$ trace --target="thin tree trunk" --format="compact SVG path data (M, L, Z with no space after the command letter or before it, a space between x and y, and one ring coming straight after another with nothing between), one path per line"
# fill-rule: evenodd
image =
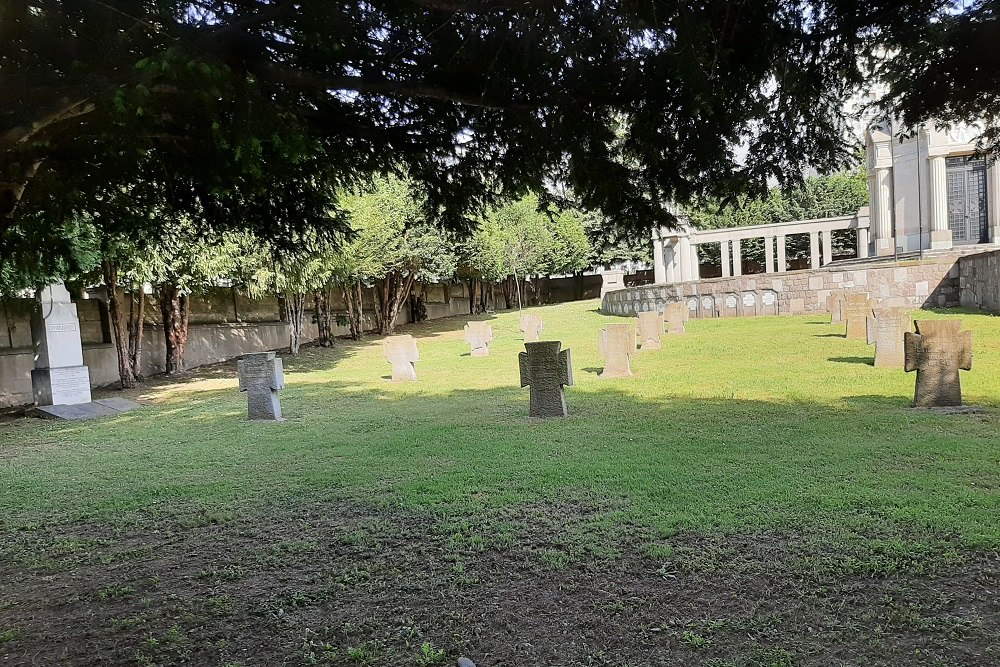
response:
M476 281L473 277L468 280L469 294L469 311L470 315L476 314Z
M362 299L363 293L361 283L354 283L356 284L342 285L341 289L348 315L348 322L350 335L353 340L361 340L363 336L363 304Z
M333 343L333 336L332 329L333 327L332 316L330 309L330 296L327 287L314 291L314 301L315 313L318 331L317 343L324 347L330 347Z
M415 278L415 274L404 275L398 272L392 272L385 278L376 282L376 291L381 293L378 307L381 313L377 313L377 319L379 323L379 333L383 335L391 335L394 331L396 320L412 289Z
M288 321L289 331L290 353L296 356L299 352L304 331L304 318L306 297L305 293L298 292L296 293L286 293L284 298L286 314L286 320Z
M128 326L128 353L137 380L142 379L142 348L144 329L145 296L141 288L130 293L129 317Z
M138 375L134 366L128 349L129 343L125 324L122 318L121 305L118 294L118 268L116 264L108 259L101 263L105 285L110 319L114 335L118 364L121 388L128 389L134 388L138 382Z
M166 349L165 364L165 373L169 375L184 371L184 353L188 336L189 314L189 297L185 294L181 294L177 285L172 283L163 283L160 288L160 304Z

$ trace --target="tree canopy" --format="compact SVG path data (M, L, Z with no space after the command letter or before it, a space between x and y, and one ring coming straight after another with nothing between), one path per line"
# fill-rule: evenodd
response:
M7 233L18 201L41 184L55 182L62 193L137 173L157 182L160 165L183 166L184 186L170 193L218 225L253 226L274 237L299 218L268 216L271 177L322 164L331 177L347 182L397 167L425 186L427 214L462 227L475 207L541 188L547 178L567 182L587 210L599 209L638 226L672 221L667 202L764 190L769 178L784 184L797 181L807 165L827 172L849 157L842 140L844 102L863 78L863 56L882 43L899 41L942 13L943 1L856 3L848 0L671 2L544 0L146 0L6 0L0 11L0 242L7 248L29 233ZM741 142L750 146L745 164L738 155ZM303 173L285 183L310 183Z

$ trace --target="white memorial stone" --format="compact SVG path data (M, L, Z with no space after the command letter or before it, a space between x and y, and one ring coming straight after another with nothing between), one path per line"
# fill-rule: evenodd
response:
M35 358L35 368L31 374L35 404L39 406L60 405L73 405L91 402L91 392L89 370L84 364L77 307L62 283L48 286L36 294L38 306L32 320L32 334Z

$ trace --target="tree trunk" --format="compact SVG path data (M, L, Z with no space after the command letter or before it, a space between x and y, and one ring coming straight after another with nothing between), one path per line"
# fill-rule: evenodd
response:
M468 280L469 294L469 311L470 315L476 314L476 281L473 277Z
M297 292L299 293L286 293L284 298L286 317L289 328L289 341L290 353L296 356L299 352L304 331L304 318L306 297L305 293Z
M165 373L169 375L181 372L184 368L184 353L188 335L189 313L189 299L188 295L180 293L178 286L172 283L163 283L160 287L160 304L166 349L165 366Z
M361 340L363 336L363 304L362 299L363 293L361 283L355 283L341 286L342 293L347 311L350 336L355 341Z
M512 278L508 276L501 281L501 289L506 309L509 310L513 307L514 301L514 288Z
M314 291L314 300L315 314L318 331L317 343L324 347L330 347L333 343L333 320L330 308L330 295L327 287Z
M105 283L109 313L115 341L121 387L123 389L132 389L138 384L138 375L129 352L129 342L125 323L122 318L121 305L118 294L118 266L113 262L105 259L102 263L102 271Z
M137 380L142 379L142 346L144 329L145 297L141 287L129 294L128 347L128 353Z
M402 307L408 300L415 278L415 274L405 275L399 272L394 271L382 279L376 281L376 291L378 295L378 311L376 315L380 335L391 335L394 331L396 320Z

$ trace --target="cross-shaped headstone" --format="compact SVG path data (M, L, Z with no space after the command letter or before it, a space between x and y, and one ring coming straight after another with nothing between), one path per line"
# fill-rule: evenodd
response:
M567 410L563 386L572 386L574 382L570 349L561 350L561 341L545 341L524 344L526 351L519 353L520 387L530 386L530 394L529 417L553 417L566 416Z
M543 327L542 321L539 316L530 314L521 315L520 324L520 330L523 334L523 338L525 342L537 342L540 338L540 333Z
M872 304L867 294L850 294L845 297L843 308L843 316L846 321L846 338L865 340L867 336L867 320L872 311Z
M642 351L656 350L661 348L661 337L663 329L663 317L657 311L643 311L638 314L638 335Z
M664 312L664 317L667 327L667 334L681 334L685 333L685 322L687 319L687 309L685 303L678 301L667 303Z
M490 344L493 339L493 333L492 326L489 322L483 321L474 321L466 324L464 328L465 341L470 345L472 357L484 357L489 356L490 348Z
M916 333L905 332L905 371L917 371L914 405L918 407L962 406L962 397L959 370L972 370L972 332L961 330L962 320L946 320L918 320L914 322Z
M386 360L392 365L392 382L407 381L415 381L417 378L414 363L420 359L415 339L410 335L400 335L387 337L384 342L384 352Z
M239 390L248 394L248 417L252 420L282 421L281 410L278 391L284 388L284 380L282 359L277 357L275 352L263 352L244 355L238 362Z
M843 294L839 293L828 295L827 302L827 309L831 316L831 324L838 324L843 322L843 310L845 302Z
M867 335L867 343L875 345L875 355L874 366L879 367L893 367L900 368L904 366L905 357L904 350L904 333L911 330L911 321L907 312L899 308L875 308L872 316L868 318Z
M625 324L609 324L600 330L599 349L601 354L605 359L605 365L599 377L604 378L619 378L632 376L630 365L630 360L636 351L636 340L631 325Z

